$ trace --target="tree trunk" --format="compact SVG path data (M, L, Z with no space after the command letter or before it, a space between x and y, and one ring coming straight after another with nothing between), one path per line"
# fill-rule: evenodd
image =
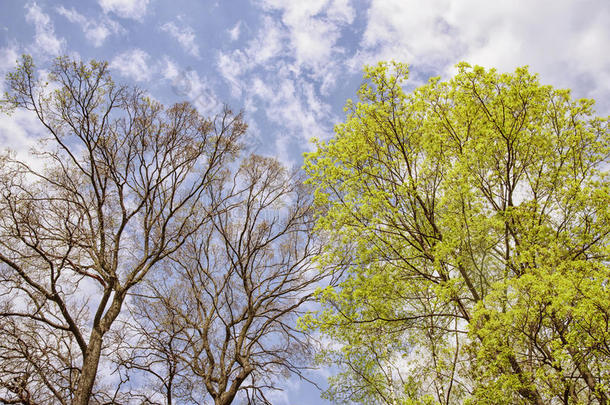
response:
M250 374L253 370L252 366L248 366L240 372L235 378L229 389L219 395L215 399L215 405L230 405L235 398L240 387L243 382Z
M81 374L74 401L74 405L88 405L89 401L96 378L101 352L103 334L96 328L94 328L91 334L88 346L84 356Z
M89 339L89 343L83 359L83 365L80 380L76 392L73 404L78 405L88 405L96 378L104 335L108 331L120 312L126 291L122 290L115 292L112 302L106 313L99 321L95 322Z
M545 403L535 387L531 388L527 387L527 381L524 377L522 370L519 364L514 355L510 354L509 357L509 361L513 370L517 376L520 382L524 384L526 387L519 388L518 391L520 395L528 400L530 404L541 405L545 405Z

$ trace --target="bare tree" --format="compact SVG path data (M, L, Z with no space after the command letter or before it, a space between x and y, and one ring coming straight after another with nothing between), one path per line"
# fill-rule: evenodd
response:
M190 402L199 403L210 397L216 405L228 405L240 397L250 403L261 402L269 404L268 391L279 388L277 376L302 375L303 367L310 356L308 343L301 331L296 328L296 320L311 297L316 284L325 276L315 268L311 258L319 251L319 244L314 243L312 228L311 194L303 184L301 175L287 170L276 160L252 155L243 161L230 182L218 183L208 189L217 209L209 222L190 235L182 250L172 257L173 261L166 269L165 283L146 283L143 300L151 306L158 305L164 309L164 316L169 322L158 323L157 311L149 312L149 327L155 327L155 334L173 337L178 342L173 355L188 367L193 380L206 389L204 394L191 393ZM160 356L159 346L150 346L149 356Z
M226 110L214 119L204 119L187 102L167 108L145 96L141 90L117 85L111 80L106 63L91 62L87 64L64 58L57 59L46 82L37 77L31 58L25 56L17 70L8 75L9 93L2 107L31 110L36 115L50 136L35 155L41 163L33 165L6 155L0 163L0 309L1 313L0 340L0 396L4 402L87 404L95 400L94 389L107 334L123 309L128 292L144 280L149 270L176 251L213 216L215 206L207 191L211 184L223 181L226 164L238 153L240 139L246 128L240 116Z
M136 297L129 306L130 314L121 325L118 339L121 343L112 357L116 366L116 372L128 380L135 376L139 377L138 384L131 385L129 396L131 400L137 399L149 404L173 404L175 400L180 401L193 402L193 395L197 388L188 364L183 361L189 345L188 335L185 331L186 325L174 311L168 309L177 299L177 290L168 284L166 276L173 277L170 273L162 273L157 277L149 277L145 284L158 287L156 289L165 291L167 295L156 297L146 297L136 293L130 294Z

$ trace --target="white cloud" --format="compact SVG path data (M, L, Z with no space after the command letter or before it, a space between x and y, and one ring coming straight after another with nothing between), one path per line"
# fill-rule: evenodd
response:
M248 47L246 52L248 61L254 66L266 65L268 61L274 58L282 57L286 55L285 49L287 36L278 22L269 17L264 17L262 21L263 30L259 31L255 39L248 43Z
M195 57L199 57L199 48L196 42L196 36L194 30L189 26L181 22L180 23L180 27L173 22L169 22L164 24L160 27L162 31L169 33L173 38L177 40L183 49L188 53Z
M254 39L250 40L245 48L226 53L220 52L217 62L220 72L231 85L233 95L241 93L240 76L257 69L274 70L279 67L286 66L297 75L304 73L320 85L322 93L326 93L334 84L341 69L341 57L346 51L337 45L343 28L352 23L355 17L355 12L349 0L316 0L304 2L287 2L279 0L262 0L257 2L266 13L280 13L281 19L268 14L262 17L260 27ZM238 37L239 23L230 30L230 38Z
M96 19L88 18L77 12L74 8L68 9L61 6L57 8L57 12L61 15L65 17L71 22L80 25L87 39L96 47L101 46L108 36L121 32L122 28L119 24L106 16L100 19Z
M373 64L380 60L398 60L410 63L420 63L436 66L440 65L445 66L449 60L453 61L460 48L459 44L455 43L455 37L443 16L443 11L449 7L449 0L432 0L424 2L418 2L407 0L381 0L372 3L367 13L367 25L362 38L362 47L350 62L350 66L355 70L359 70L363 64Z
M151 79L154 72L154 69L150 61L150 56L144 51L140 49L131 49L133 50L126 51L114 57L110 64L110 68L123 76L127 77L137 82L148 81Z
M52 56L56 56L61 54L64 52L66 45L65 39L59 38L55 35L53 24L48 14L45 14L39 6L35 3L28 3L25 5L26 13L26 21L33 24L35 28L35 38L34 49L38 52Z
M8 114L4 112L0 113L0 153L4 153L7 148L15 152L17 158L21 160L37 166L39 164L30 156L30 149L36 146L38 137L46 131L33 112L20 109L18 109ZM15 69L20 51L14 46L0 48L0 94L3 94L8 89L4 79L7 73Z
M3 74L0 77L0 86L3 83L5 74L9 71L13 70L16 66L17 61L19 58L19 53L16 46L7 46L9 47L0 48L0 72Z
M266 77L254 77L248 87L247 92L247 105L254 104L261 107L269 121L285 129L276 137L277 155L288 159L291 155L287 149L292 141L302 145L308 145L308 141L313 137L325 140L332 132L332 125L333 119L330 106L317 96L314 84L304 79L295 79L293 73L285 66L278 71ZM271 75L275 78L270 80Z
M287 2L279 0L262 0L257 3L266 13L261 19L260 28L253 39L247 42L245 48L227 52L219 52L217 60L218 70L230 86L232 95L239 99L244 93L246 113L262 109L268 121L283 129L276 133L275 153L286 160L295 156L291 149L307 145L311 137L326 139L332 132L333 115L331 106L322 100L323 96L328 95L342 72L345 49L337 45L344 29L355 20L355 12L349 0L316 0L305 2ZM279 12L280 18L275 17Z
M346 34L359 30L354 7L349 0L314 0L306 2L288 2L281 0L256 0L263 12L258 30L244 47L230 51L219 51L216 62L218 70L229 85L234 98L245 98L246 111L263 111L271 122L302 139L326 134L332 123L331 107L322 101L333 92L340 77L347 75L352 78L355 71L360 71L363 64L392 59L413 64L413 84L426 80L428 75L451 75L454 64L461 60L509 71L520 65L529 64L533 72L540 72L543 83L582 89L575 95L594 97L610 107L610 53L605 52L610 35L610 4L597 0L588 0L586 4L565 0L532 2L524 0L508 2L492 2L480 0L432 0L424 2L413 0L374 0L363 13L367 23L361 33L360 44L348 49L350 42L343 43ZM284 137L277 145L287 148L291 141Z
M240 20L237 24L227 31L231 40L231 41L235 41L239 39L241 27L241 22Z
M173 80L174 78L178 77L180 73L180 69L178 65L170 58L166 56L165 56L163 60L162 65L164 65L162 68L162 74L165 79Z
M240 52L232 55L220 52L217 61L217 66L220 73L229 84L231 89L231 93L234 98L240 98L242 94L242 84L240 77L245 67L242 63L244 54Z
M264 0L259 3L263 8L269 11L278 11L282 14L281 21L287 29L290 42L290 49L294 52L295 64L298 68L311 69L318 80L330 73L329 67L335 65L334 60L335 56L345 51L336 45L341 35L341 29L353 21L355 13L348 0L316 0L296 2L287 2L279 0Z
M120 17L137 20L142 20L147 10L146 10L150 0L98 0L99 5L100 5L105 13L112 12Z
M237 50L227 53L219 52L217 62L217 66L220 73L230 85L232 95L236 98L240 98L243 90L242 76L247 73L257 68L262 68L262 70L275 69L284 64L277 61L273 63L268 62L272 59L276 59L286 55L287 53L285 49L287 37L286 33L282 29L280 24L269 17L264 17L261 26L265 28L258 32L256 37L248 42L245 50Z
M190 69L183 70L179 68L177 64L173 60L166 56L162 64L164 65L161 69L163 77L167 80L171 81L173 90L176 95L185 99L193 104L202 115L207 116L211 116L220 112L221 104L213 89L212 84L205 78L200 77L197 71Z
M540 73L543 82L559 86L581 89L581 96L609 99L610 83L610 53L606 52L607 44L610 40L610 3L602 1L577 2L569 0L545 0L535 2L524 0L490 2L483 0L432 0L424 2L413 0L379 0L372 2L367 14L367 24L362 39L362 47L350 61L350 67L359 70L362 65L390 59L405 61L424 71L439 74L452 72L452 66L460 60L489 67L496 67L503 71L511 71L518 66L529 64L532 71Z
M504 70L511 70L520 65L530 65L532 71L540 73L543 81L558 86L576 88L579 96L593 97L610 106L609 94L610 90L610 55L607 51L607 45L610 40L610 2L577 2L566 0L531 2L521 1L512 7L498 4L487 13L477 11L484 7L480 1L469 0L453 7L448 15L448 21L457 27L461 40L466 46L467 50L461 58L489 67L494 66Z
M333 0L328 8L327 14L330 20L338 23L347 24L352 24L354 20L356 14L354 8L350 4L350 0Z

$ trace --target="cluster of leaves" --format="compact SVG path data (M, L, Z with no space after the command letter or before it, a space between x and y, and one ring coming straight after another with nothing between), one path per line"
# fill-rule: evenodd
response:
M347 272L341 284L318 291L324 310L302 319L303 325L327 335L336 345L321 354L319 361L338 366L343 371L332 379L327 396L337 402L405 404L418 403L607 403L610 389L610 263L610 192L608 174L610 143L607 118L595 118L591 100L572 100L569 91L544 86L524 67L508 75L461 63L454 78L444 83L437 78L407 94L403 87L409 72L404 64L384 63L367 68L358 103L348 101L346 122L337 126L335 137L306 156L305 168L315 189L319 229L330 241L318 261L321 268Z

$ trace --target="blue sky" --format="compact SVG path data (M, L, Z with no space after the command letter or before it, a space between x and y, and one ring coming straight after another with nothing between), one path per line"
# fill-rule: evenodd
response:
M334 125L342 120L345 100L354 97L360 83L363 64L392 59L410 63L412 86L423 83L431 76L450 77L457 62L463 61L508 71L525 64L540 75L543 83L571 88L575 96L596 98L600 116L610 112L610 3L606 0L499 1L479 0L253 0L249 1L139 0L36 1L0 0L0 76L4 77L21 53L32 54L37 64L44 68L57 55L66 54L87 60L92 58L110 61L115 81L135 84L149 91L151 96L167 104L188 99L205 115L217 113L225 102L235 110L243 110L250 127L249 146L255 152L276 156L288 164L300 164L302 153L311 149L310 138L329 139ZM25 154L41 130L31 115L20 112L0 119L0 144ZM278 404L323 404L312 389L289 381L286 391L278 397ZM0 91L5 89L0 78Z

